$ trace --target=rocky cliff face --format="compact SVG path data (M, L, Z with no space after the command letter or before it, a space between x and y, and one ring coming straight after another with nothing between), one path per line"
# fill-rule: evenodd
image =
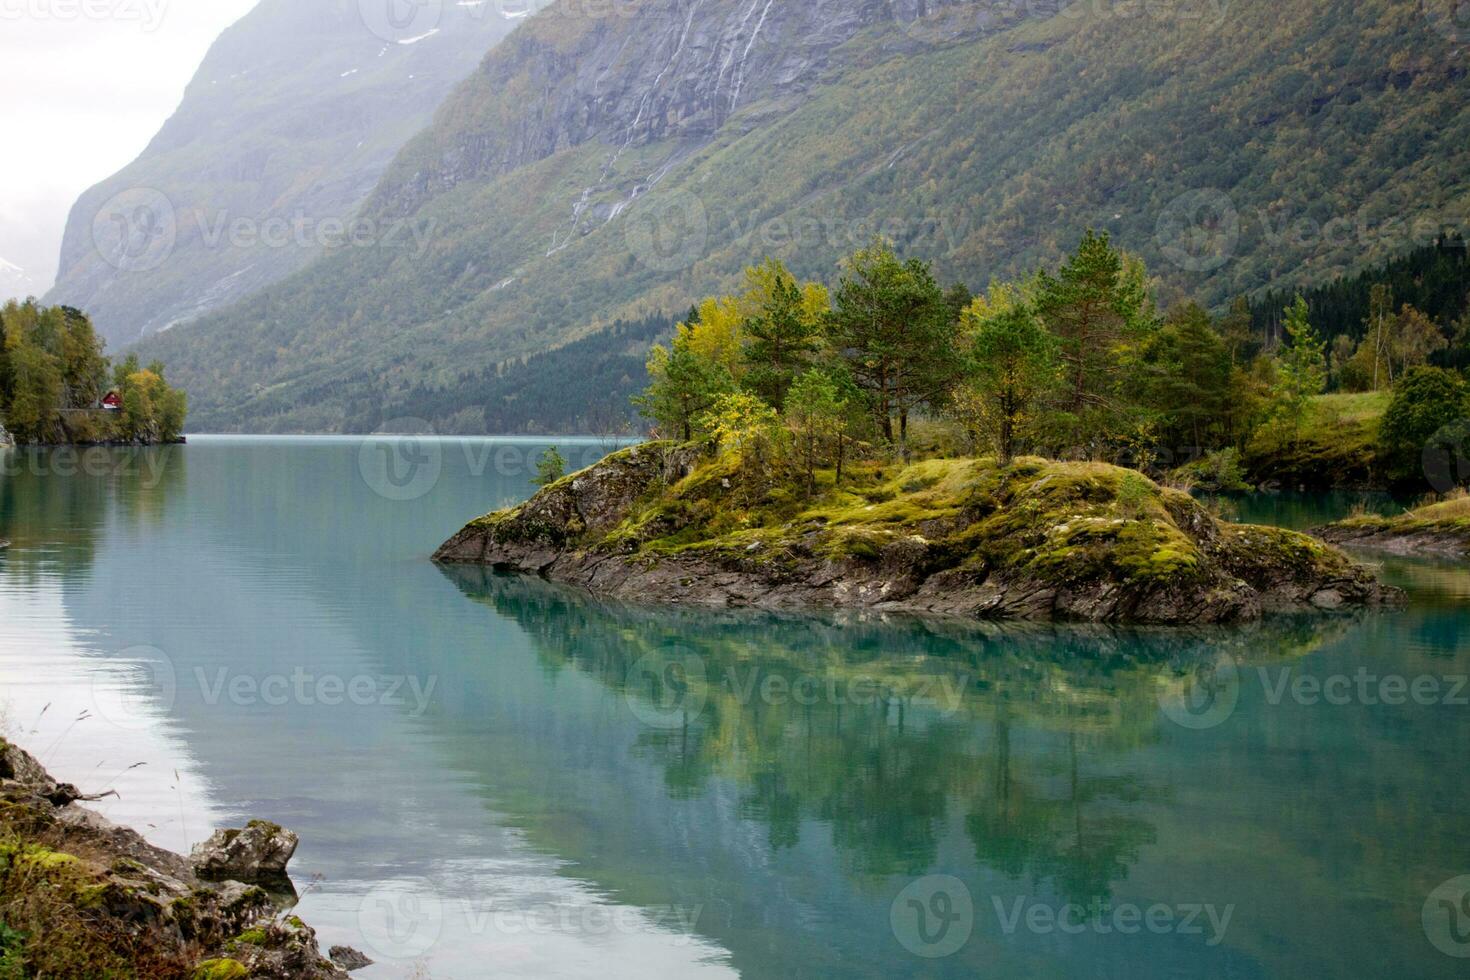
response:
M647 174L626 186L627 199L589 210L586 217L608 220L660 180L670 167L712 137L741 110L756 107L741 124L751 128L797 105L823 76L848 69L857 52L840 49L858 33L879 25L896 27L889 49L918 49L938 35L953 41L1016 23L1026 11L1047 12L1048 6L954 0L647 0L634 4L555 3L540 12L451 97L432 128L408 147L375 196L376 204L388 213L405 213L462 182L498 176L595 139L606 147L605 179L622 153L652 143L672 141Z
M350 220L404 143L424 126L445 96L513 26L496 5L435 3L412 7L413 17L391 19L392 4L337 0L265 0L214 43L176 111L134 163L82 195L72 210L63 241L59 276L47 300L87 309L114 348L222 306L293 272L335 244L351 238Z
M1220 523L1186 494L1158 487L1139 474L1109 466L1025 460L1004 469L982 461L932 460L905 468L890 479L865 485L860 477L842 493L792 506L772 503L719 460L705 461L691 448L652 443L621 452L543 490L522 506L473 521L437 551L435 561L484 565L544 577L624 600L757 607L853 607L994 619L1044 619L1163 624L1253 621L1268 612L1308 609L1332 610L1394 601L1397 594L1344 554L1292 531ZM722 525L722 513L746 514L738 531Z

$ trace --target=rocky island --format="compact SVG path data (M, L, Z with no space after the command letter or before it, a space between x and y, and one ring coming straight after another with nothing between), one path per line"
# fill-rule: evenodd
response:
M1415 554L1470 558L1470 496L1456 494L1446 499L1423 505L1396 516L1358 515L1313 530L1313 534L1330 543L1379 550L1402 555Z
M134 831L114 825L80 804L85 798L74 786L56 781L26 752L0 738L0 977L100 977L196 980L346 980L346 969L366 964L364 956L343 946L332 950L335 962L321 955L314 931L289 911L295 896L284 870L298 843L294 834L265 821L253 821L243 829L218 831L188 859L150 845Z
M865 463L851 469L839 486L829 478L811 495L781 484L754 486L738 463L694 444L654 442L627 449L545 487L524 504L474 520L435 552L436 562L482 564L582 586L596 593L623 599L763 608L855 607L997 619L1045 619L1152 624L1219 623L1257 619L1265 612L1375 605L1397 598L1370 571L1331 546L1290 530L1223 523L1187 493L1160 486L1138 472L1106 464L1020 459L1005 467L985 459L932 459L906 464Z

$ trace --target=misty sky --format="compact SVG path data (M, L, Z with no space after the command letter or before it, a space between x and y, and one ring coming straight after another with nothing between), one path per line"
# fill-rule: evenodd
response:
M42 294L54 281L63 227L69 208L83 190L120 169L138 155L181 100L183 91L215 37L256 4L257 0L0 0L0 118L8 147L0 156L0 258L24 268L30 276L27 291ZM7 290L0 274L0 293Z

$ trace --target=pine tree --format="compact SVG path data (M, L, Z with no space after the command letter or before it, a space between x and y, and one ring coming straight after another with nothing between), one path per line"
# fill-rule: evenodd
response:
M758 314L745 322L743 330L745 340L742 357L747 369L743 384L778 410L782 409L793 379L809 366L821 343L822 319L809 313L804 304L802 293L795 280L782 270L772 283L770 294Z
M923 404L939 404L957 376L959 368L949 307L927 264L917 260L901 261L887 244L877 243L852 255L836 293L829 325L830 339L849 368L856 384L870 395L876 421L887 443L897 443L906 456L909 415Z
M1122 408L1117 389L1128 347L1142 340L1152 323L1141 266L1130 267L1110 243L1109 236L1088 230L1074 253L1055 276L1044 273L1038 277L1037 312L1048 331L1058 339L1060 357L1064 367L1063 386L1055 402L1071 435L1096 449L1100 441L1110 435Z
M966 318L969 336L964 402L974 408L970 424L988 431L1002 465L1012 462L1019 436L1040 397L1057 378L1057 343L1026 306L1004 305L985 315L973 306Z

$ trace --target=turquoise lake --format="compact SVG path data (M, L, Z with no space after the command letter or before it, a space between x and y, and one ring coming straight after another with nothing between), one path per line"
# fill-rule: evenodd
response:
M784 615L615 605L552 584L429 563L430 552L469 518L525 498L543 440L197 437L184 448L9 453L0 489L0 657L0 719L6 733L86 792L119 791L98 809L176 850L253 816L279 821L303 837L293 868L302 914L327 945L352 944L378 961L358 977L1465 977L1470 966L1470 804L1470 566L1383 559L1382 575L1409 592L1406 609L1341 616L1285 617L1238 629L1128 631L1094 627L1010 626L849 614ZM1305 527L1345 512L1351 497L1264 497L1235 503L1240 516ZM611 448L597 441L557 441L565 457L584 466Z

